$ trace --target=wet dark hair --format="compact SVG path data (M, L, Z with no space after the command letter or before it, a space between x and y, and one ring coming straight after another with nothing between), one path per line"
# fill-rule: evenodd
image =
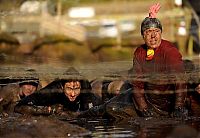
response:
M81 85L81 90L91 90L92 88L89 81L88 80L78 79L72 79L64 80L65 79L61 80L63 87L64 85L64 84L68 82L72 82L79 81Z
M157 28L161 30L162 33L162 26L160 21L158 20L160 19L155 18L151 18L147 17L142 21L141 26L141 35L143 35L144 31L150 28Z
M32 85L36 87L38 86L39 82L39 80L25 80L19 83L20 86L25 85Z

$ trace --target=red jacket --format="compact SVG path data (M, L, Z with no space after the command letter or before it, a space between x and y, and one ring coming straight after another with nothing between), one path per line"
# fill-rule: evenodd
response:
M146 61L147 47L145 44L138 47L134 53L133 64L134 73L133 87L136 91L134 92L135 97L144 97L144 93L138 92L137 91L139 89L144 89L144 92L147 93L159 95L162 94L160 97L156 96L159 99L151 98L145 100L150 100L153 104L157 104L159 106L166 106L166 104L170 102L166 100L166 95L162 95L167 94L176 93L175 103L175 106L183 106L185 100L186 92L185 94L186 87L184 79L184 67L181 54L180 54L178 50L173 44L168 41L164 40L162 40L160 46L154 50L154 55L153 59L149 61L147 59ZM140 101L135 98L137 104L140 105ZM166 103L160 103L160 101L164 101L166 101ZM162 96L163 97L165 98L162 100ZM170 107L171 105L173 103L170 103ZM162 108L164 107L159 107Z

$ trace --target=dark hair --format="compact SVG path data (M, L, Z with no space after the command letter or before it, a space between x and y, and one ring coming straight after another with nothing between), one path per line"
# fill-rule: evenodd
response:
M85 79L86 80L80 79L70 79L66 80L62 79L64 80L60 80L63 86L64 86L64 84L68 82L72 82L79 81L81 85L81 90L91 90L91 86L89 81Z
M23 80L19 82L19 84L20 86L28 84L32 85L37 87L39 83L39 79L25 79L27 80Z

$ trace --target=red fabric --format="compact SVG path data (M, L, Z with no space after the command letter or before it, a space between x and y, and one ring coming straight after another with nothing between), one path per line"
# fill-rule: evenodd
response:
M181 54L180 54L178 50L173 44L168 41L162 39L161 44L158 48L155 49L155 53L153 59L149 61L150 60L146 60L147 48L145 44L138 47L134 53L133 64L134 76L133 80L134 98L140 109L147 107L147 105L144 98L144 93L150 93L159 94L160 96L155 99L150 98L151 96L147 99L154 104L158 106L162 106L163 103L163 105L162 109L164 109L166 105L165 103L166 101L166 96L169 94L175 93L176 95L175 101L174 105L179 107L184 105L186 93L186 87L185 83L184 78L180 78L180 76L183 77L184 71L184 67ZM160 103L159 101L165 101ZM169 107L172 108L174 107Z
M147 47L145 44L138 47L134 53L133 66L135 77L133 81L133 85L134 89L140 89L151 90L147 92L155 92L155 90L159 91L164 92L164 91L169 92L169 90L175 91L179 91L179 89L182 93L184 91L186 87L184 83L182 82L177 82L182 79L176 80L176 76L180 73L184 73L184 68L183 64L182 57L178 50L173 44L168 41L164 40L162 40L160 45L156 50L155 48L155 53L153 59L149 61L147 60L146 59Z

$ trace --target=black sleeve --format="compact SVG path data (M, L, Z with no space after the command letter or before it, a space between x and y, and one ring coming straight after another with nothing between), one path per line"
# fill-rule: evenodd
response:
M100 97L98 97L94 94L90 92L86 92L88 93L81 94L81 100L82 98L81 103L83 104L82 107L83 107L82 110L86 110L94 106L97 106L103 103Z
M49 115L52 113L48 111L48 106L42 106L28 105L20 105L22 106L16 105L14 109L15 112L18 113L23 114L38 115Z
M56 104L59 104L62 100L61 101L62 93L40 93L36 92L38 93L34 93L26 97L19 101L19 102L15 107L14 111L18 113L24 114L41 115L48 115L48 106Z
M100 97L96 96L95 94L91 93L91 97L93 105L95 106L99 105L103 103Z

